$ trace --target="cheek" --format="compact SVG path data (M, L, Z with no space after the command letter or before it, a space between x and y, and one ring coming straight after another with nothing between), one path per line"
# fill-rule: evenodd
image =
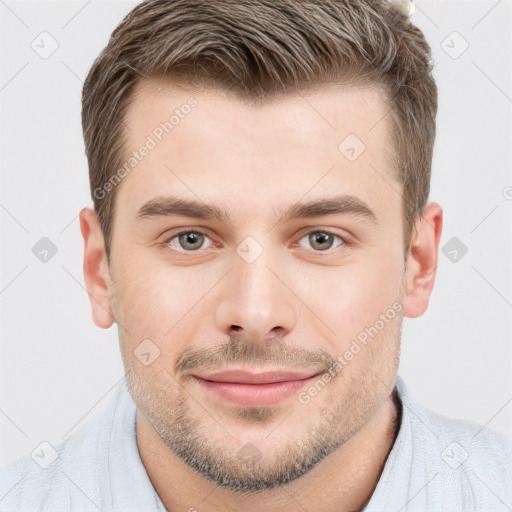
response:
M113 308L115 308L115 317L124 325L131 335L139 334L155 330L149 327L156 325L155 318L160 311L168 308L169 304L162 304L162 300L168 297L172 297L171 293L164 293L168 286L162 281L165 277L161 272L157 272L143 264L137 265L132 260L131 264L118 269L115 275Z
M304 300L313 311L319 315L335 334L336 338L343 344L347 343L368 326L373 325L379 319L380 315L393 308L399 298L402 267L397 265L396 258L392 261L384 256L379 258L361 257L352 259L345 267L329 268L327 272L311 272L308 277L303 276L307 283ZM329 337L335 336L330 332Z
M198 324L190 321L199 305L200 300L207 290L208 279L202 280L192 277L194 272L189 268L172 268L163 263L142 263L138 266L133 259L131 263L116 273L115 316L126 329L124 337L131 345L136 344L138 339L151 338L163 348L164 348L178 331L183 334L184 329L189 329Z

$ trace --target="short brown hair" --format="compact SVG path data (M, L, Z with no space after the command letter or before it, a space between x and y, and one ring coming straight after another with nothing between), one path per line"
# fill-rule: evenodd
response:
M422 32L386 0L149 0L137 5L114 30L107 45L92 65L83 87L82 102L82 124L89 169L91 192L105 241L106 252L109 262L116 187L100 198L94 193L113 176L122 164L125 136L123 121L134 86L142 77L165 77L229 90L245 101L261 101L278 95L338 83L350 85L378 85L386 92L392 124L394 171L403 188L403 207L405 254L408 252L414 223L422 214L428 201L437 109L437 88L432 75L431 51Z

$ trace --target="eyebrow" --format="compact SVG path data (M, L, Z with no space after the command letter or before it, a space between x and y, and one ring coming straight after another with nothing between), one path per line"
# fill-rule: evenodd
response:
M351 214L357 216L373 225L378 225L378 220L376 215L364 201L354 195L339 195L339 196L316 199L308 202L295 203L285 210L279 209L277 223L285 222L296 219L315 217L334 214ZM164 216L183 216L206 220L212 220L227 224L234 224L228 212L218 206L206 204L200 201L172 196L158 196L145 203L138 211L136 219L141 220Z

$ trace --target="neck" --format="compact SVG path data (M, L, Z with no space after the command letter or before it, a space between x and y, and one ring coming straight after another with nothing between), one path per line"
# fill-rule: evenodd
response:
M394 392L371 417L369 421L336 450L306 474L284 486L250 495L237 493L220 487L195 472L170 450L145 416L139 410L137 416L137 441L140 455L149 477L163 504L169 512L176 512L180 510L207 512L232 511L256 512L260 510L286 512L296 511L297 507L307 510L318 510L319 503L323 512L352 512L361 510L369 501L376 487L399 430L401 421L401 403Z

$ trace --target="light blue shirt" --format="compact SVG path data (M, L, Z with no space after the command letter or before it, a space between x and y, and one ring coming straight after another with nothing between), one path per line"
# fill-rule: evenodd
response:
M402 378L397 376L396 386L403 410L400 430L388 458L377 486L364 512L469 511L493 512L512 511L512 436L501 433L472 421L448 418L425 408L417 403ZM115 394L105 410L55 446L43 445L30 456L20 458L0 468L0 512L41 512L88 511L145 512L166 511L149 478L140 458L136 442L136 408L123 378ZM323 510L320 505L314 512Z

